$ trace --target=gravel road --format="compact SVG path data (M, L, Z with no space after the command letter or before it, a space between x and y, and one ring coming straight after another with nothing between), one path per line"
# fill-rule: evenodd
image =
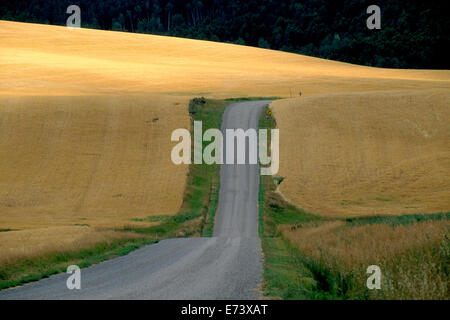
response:
M221 168L221 182L213 238L180 238L164 240L156 244L144 247L126 255L81 270L81 290L69 290L66 286L67 274L61 274L16 288L0 291L0 299L256 299L261 298L257 287L261 284L262 266L261 247L258 235L258 211L257 207L259 178L259 165L228 165L224 164ZM223 115L222 130L241 128L245 130L249 128L257 129L260 112L270 101L239 102L228 106Z

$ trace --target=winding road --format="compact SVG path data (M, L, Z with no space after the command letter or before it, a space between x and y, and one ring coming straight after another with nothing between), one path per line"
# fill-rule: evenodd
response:
M67 273L60 274L20 287L0 291L0 299L224 299L260 299L258 288L261 283L262 267L261 245L258 236L258 207L259 165L239 164L229 165L223 164L221 168L221 179L218 208L216 214L213 238L180 238L163 240L158 243L141 248L125 256L115 258L81 270L81 290L70 290L66 288ZM271 101L251 101L231 104L225 110L222 121L222 133L228 128L257 129L259 116L263 107Z

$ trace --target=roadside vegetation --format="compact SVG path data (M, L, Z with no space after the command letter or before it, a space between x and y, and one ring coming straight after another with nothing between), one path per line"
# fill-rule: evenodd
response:
M154 239L181 237L204 236L208 237L212 235L214 220L214 216L217 206L220 178L220 165L208 165L204 163L190 166L182 204L178 214L174 216L151 216L141 221L155 222L159 222L156 226L144 227L140 228L133 225L123 229L123 231L132 232L148 236ZM222 114L229 102L222 100L205 99L204 97L191 99L189 106L189 112L191 116L191 136L193 136L193 121L202 121L202 126L204 131L210 128L220 128L221 124ZM208 142L204 142L202 148L206 146ZM192 143L192 158L194 153Z
M450 299L448 286L450 253L450 213L424 214L412 214L397 216L380 216L353 218L326 218L311 214L285 201L277 189L284 177L262 176L259 201L260 211L260 233L264 255L264 294L270 298L295 299ZM369 265L379 265L382 273L380 290L369 290L366 286L367 277L366 270ZM276 126L275 120L265 112L260 121L260 128L272 128Z
M64 272L69 265L75 264L81 267L87 267L105 260L126 254L145 245L155 243L163 239L176 237L211 236L217 203L220 177L219 173L220 165L209 165L203 164L190 166L182 204L178 214L173 216L161 215L152 215L145 218L130 218L130 225L110 230L102 230L103 240L98 244L98 237L92 237L91 242L89 236L84 237L69 249L65 245L59 249L57 245L53 251L39 252L25 258L6 259L6 256L0 259L0 289L6 288L41 279L57 273ZM191 100L189 108L192 121L197 120L202 121L204 129L213 128L220 128L222 113L230 101L218 100L207 100L202 97ZM13 230L2 229L1 232L8 232ZM143 223L143 227L139 227L139 223Z
M77 246L70 250L55 252L32 258L15 261L7 264L0 265L0 290L11 287L46 278L54 274L65 272L68 266L74 264L82 268L116 257L128 254L132 251L146 245L157 242L146 237L137 237L133 235L127 235L120 239L114 239L85 248L81 249Z
M86 225L80 225L80 232L88 229L91 231L82 234L80 240L70 246L57 245L63 239L55 239L56 243L52 250L45 250L28 253L22 258L10 257L6 254L0 257L0 289L12 287L51 276L65 271L69 265L75 264L83 268L118 256L125 255L138 248L164 239L178 237L207 237L212 236L214 223L214 215L217 207L220 178L220 165L202 165L190 165L182 203L178 214L172 216L164 215L151 215L145 218L130 218L130 224L124 227L107 229L99 228L93 231ZM225 100L216 100L201 98L191 99L189 106L189 111L191 118L191 130L193 130L193 121L202 121L204 131L210 128L220 128L223 112L227 105L234 102L275 98L247 98L233 98ZM15 230L7 229L0 229L0 232L9 232ZM138 225L142 223L142 228Z

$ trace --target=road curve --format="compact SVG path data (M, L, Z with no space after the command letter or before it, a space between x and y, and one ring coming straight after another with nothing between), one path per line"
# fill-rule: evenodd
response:
M262 266L261 247L258 235L258 211L257 206L259 179L259 165L235 165L221 165L221 179L218 208L216 215L213 238L180 238L164 240L156 244L144 247L124 256L112 259L81 270L81 290L69 290L66 286L67 274L60 274L16 288L0 291L0 299L256 299L260 298L258 287L261 282ZM241 128L245 130L249 128L257 129L260 112L271 101L252 101L235 103L227 107L223 115L222 130Z

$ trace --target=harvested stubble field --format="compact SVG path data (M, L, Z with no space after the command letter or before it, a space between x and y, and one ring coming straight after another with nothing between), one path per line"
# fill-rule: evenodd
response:
M280 168L279 174L285 178L280 186L281 193L290 201L311 212L334 217L363 215L447 212L450 208L450 152L449 148L450 134L450 89L443 90L409 91L390 91L330 95L275 101L272 106L280 133Z
M291 90L296 97L300 90L305 96L319 94L377 90L406 89L449 88L450 71L414 70L400 70L372 68L277 51L230 44L170 37L84 29L69 29L65 27L0 21L0 74L2 81L0 95L85 95L142 93L157 92L169 95L200 96L223 98L245 96L275 96L288 97Z
M73 97L40 96L36 97L0 97L0 137L0 227L18 231L0 232L0 248L2 260L14 255L23 257L34 251L41 252L65 248L75 248L94 242L96 233L100 242L107 238L123 238L122 234L115 235L110 231L103 230L128 226L150 226L151 222L136 222L131 219L157 215L174 215L181 205L186 175L186 168L173 165L168 156L172 148L166 139L173 130L180 127L189 127L189 117L184 113L186 99L150 96L77 96ZM79 242L80 237L91 239Z
M418 90L449 90L450 71L408 70L395 70L371 68L275 51L221 43L157 36L0 21L0 229L13 231L1 232L2 255L8 247L16 252L49 251L57 247L71 248L81 234L98 234L98 241L114 236L105 229L137 224L150 224L131 220L153 215L174 215L182 202L188 168L170 163L170 134L173 129L190 127L187 107L189 99L196 96L222 98L242 96L275 96L286 97L301 90L304 97L331 93L401 90L405 95ZM281 155L282 172L287 178L281 190L290 195L286 186L294 180L287 171L301 160ZM54 246L58 234L74 240ZM277 112L282 136L288 126L283 122L282 114ZM365 158L357 158L353 164L355 168L364 167ZM298 108L290 108L291 115L297 119ZM334 102L335 96L328 96L328 102ZM411 131L417 130L412 122ZM295 99L285 103L296 103ZM320 171L322 167L311 167Z

